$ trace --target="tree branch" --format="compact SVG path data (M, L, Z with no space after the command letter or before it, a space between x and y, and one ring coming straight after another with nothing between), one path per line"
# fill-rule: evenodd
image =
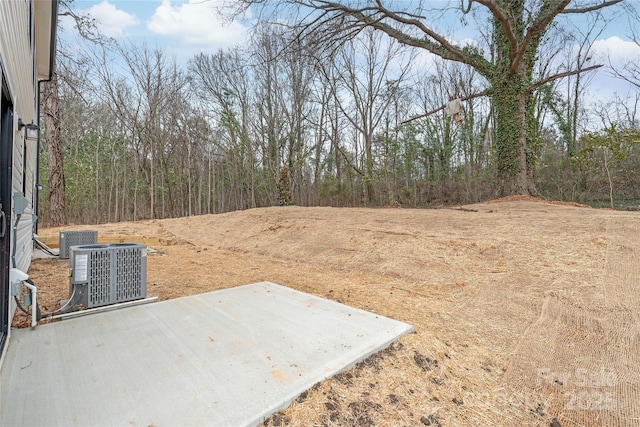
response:
M422 118L427 117L440 111L446 108L447 104L446 104L420 115L412 117L399 123L402 125L406 124L412 121ZM487 96L490 94L490 90L486 90L481 92L464 97L459 99L462 101L465 101L480 97Z
M527 33L520 47L518 54L512 63L511 68L512 72L516 70L525 54L530 42L533 38L544 30L557 15L570 13L577 14L582 14L594 11L620 3L622 0L609 0L593 6L581 8L566 9L571 0L555 0L555 5L552 3L547 3L549 12L545 14L542 10L533 25L527 31Z
M544 12L545 6L541 9L539 14L534 23L529 27L516 55L512 60L511 69L513 71L517 70L522 60L533 37L542 32L565 7L569 4L571 0L555 0L555 4L544 2L547 6L548 12Z
M624 1L625 0L612 0L608 1L605 1L599 4L593 6L581 8L565 9L559 13L564 14L579 14L586 13L608 7Z
M442 36L431 29L422 22L418 16L395 12L385 8L380 0L376 0L376 6L358 9L342 4L324 0L314 0L317 9L321 9L325 13L340 15L354 19L363 26L369 26L385 33L399 42L409 46L422 48L442 58L471 65L476 68L482 73L486 74L490 66L486 60L480 56L470 55L463 49L451 44ZM395 28L384 21L386 19L418 29L428 37L417 38Z
M344 160L348 163L357 174L361 176L365 176L364 172L355 165L353 163L349 158L342 148L336 142L335 147L339 152L342 156Z
M112 38L102 35L96 24L97 24L96 19L87 14L81 15L72 10L70 3L72 1L60 1L60 9L57 15L72 18L75 23L75 27L81 37L96 44L108 44L114 41Z
M488 8L492 14L500 23L505 32L506 37L509 41L510 47L510 58L512 61L515 57L518 50L518 42L508 18L496 3L495 0L475 0L476 2L481 4Z
M585 68L582 68L561 73L548 77L531 85L528 90L530 92L552 81L565 77L578 74L585 72L591 71L602 67L604 65L600 64L601 65L596 65Z
M463 14L467 15L470 11L474 0L469 0L468 5L465 9L464 4L464 0L461 0L461 7Z
M618 71L615 67L611 66L612 75L623 80L639 89L640 89L640 67L636 63L630 62L624 65L623 64L623 69L629 73L629 75L624 74Z

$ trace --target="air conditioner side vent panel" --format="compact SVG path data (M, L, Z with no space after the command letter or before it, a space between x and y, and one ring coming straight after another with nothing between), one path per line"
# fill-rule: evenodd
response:
M84 245L97 244L98 232L94 230L71 230L69 231L61 231L59 234L59 258L68 260L71 246Z

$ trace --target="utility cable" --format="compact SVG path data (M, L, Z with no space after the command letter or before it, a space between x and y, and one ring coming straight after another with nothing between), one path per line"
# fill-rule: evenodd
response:
M57 253L53 252L53 250L46 245L35 237L33 238L35 245L48 254L55 257L60 257L59 252Z
M51 317L56 315L65 313L68 308L73 305L77 287L74 286L72 294L67 302L57 310L52 312L44 313L40 315L40 309L38 308L36 309L36 313L39 318L37 320ZM30 316L31 314L20 302L17 296L14 296L15 301L20 310L27 315ZM30 279L24 280L30 284L35 286L34 282Z
M20 310L28 316L29 316L32 314L24 308L20 302L17 296L14 296L14 299L16 303Z
M72 294L67 302L57 310L53 312L44 314L43 313L42 318L48 318L53 316L56 315L65 313L68 308L73 306L73 301L76 294L76 292L77 286L73 286L73 290Z

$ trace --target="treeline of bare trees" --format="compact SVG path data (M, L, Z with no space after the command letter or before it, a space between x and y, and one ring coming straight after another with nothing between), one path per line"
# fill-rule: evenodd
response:
M58 67L66 76L59 88L68 223L94 223L185 216L291 203L301 205L430 207L445 204L476 202L496 196L493 109L487 97L470 97L482 90L481 78L470 68L414 52L369 29L330 50L319 51L310 39L295 39L273 26L264 25L249 46L193 56L184 67L163 50L126 44L96 45L87 53ZM534 152L536 185L543 197L580 202L640 199L640 148L638 134L640 97L620 99L589 109L579 96L586 82L575 78L542 85L535 94ZM40 217L47 223L48 205L46 171L49 155L43 142L40 176L45 189L40 198ZM467 99L461 103L462 113L452 117L444 106L453 99Z

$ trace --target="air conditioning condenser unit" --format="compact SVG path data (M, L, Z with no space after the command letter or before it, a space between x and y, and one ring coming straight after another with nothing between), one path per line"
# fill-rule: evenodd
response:
M118 243L112 244L79 245L70 247L70 266L71 270L69 306L73 309L84 308L92 308L146 298L146 246L138 243Z
M69 259L69 250L71 246L97 244L98 232L94 230L72 230L68 231L61 231L59 234L59 259Z

